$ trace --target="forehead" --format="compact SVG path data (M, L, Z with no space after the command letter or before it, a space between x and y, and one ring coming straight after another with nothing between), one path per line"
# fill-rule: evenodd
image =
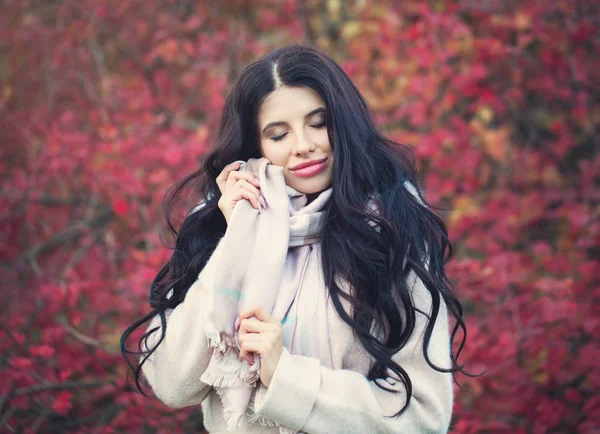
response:
M272 121L284 120L288 118L303 117L309 112L320 106L325 107L324 102L317 92L308 87L296 87L282 86L274 91L265 98L259 109L258 116L258 121L261 126Z

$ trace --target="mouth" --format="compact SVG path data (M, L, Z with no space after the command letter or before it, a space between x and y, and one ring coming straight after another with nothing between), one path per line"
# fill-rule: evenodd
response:
M321 172L326 169L327 165L328 158L322 158L324 159L315 160L310 162L302 163L290 169L291 172L295 175L303 177L308 177L313 176Z
M300 169L325 162L327 159L327 157L324 158L307 162L301 163L291 168L289 169L293 171Z

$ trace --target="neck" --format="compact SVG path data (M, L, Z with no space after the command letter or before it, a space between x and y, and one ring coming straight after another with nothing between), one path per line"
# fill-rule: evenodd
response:
M307 205L309 204L320 195L321 192L318 192L314 193L306 194L307 200Z
M323 191L318 191L315 193L308 193L306 196L307 201L306 203L307 205L317 198Z

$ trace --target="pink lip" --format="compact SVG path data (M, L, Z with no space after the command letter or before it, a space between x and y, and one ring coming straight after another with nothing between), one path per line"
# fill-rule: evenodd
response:
M313 176L321 172L326 169L327 165L327 159L320 163L314 164L298 169L291 170L295 175L303 177L308 177Z
M292 170L296 170L304 168L312 165L319 164L326 161L328 157L324 157L326 158L312 160L310 161L301 163L289 169Z

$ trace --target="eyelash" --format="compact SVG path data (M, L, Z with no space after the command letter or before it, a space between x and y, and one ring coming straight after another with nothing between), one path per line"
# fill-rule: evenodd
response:
M284 138L288 133L286 133L279 136L272 137L271 140L274 141L278 141ZM318 129L322 128L326 126L326 122L323 122L316 125L312 125L311 127L317 129Z

